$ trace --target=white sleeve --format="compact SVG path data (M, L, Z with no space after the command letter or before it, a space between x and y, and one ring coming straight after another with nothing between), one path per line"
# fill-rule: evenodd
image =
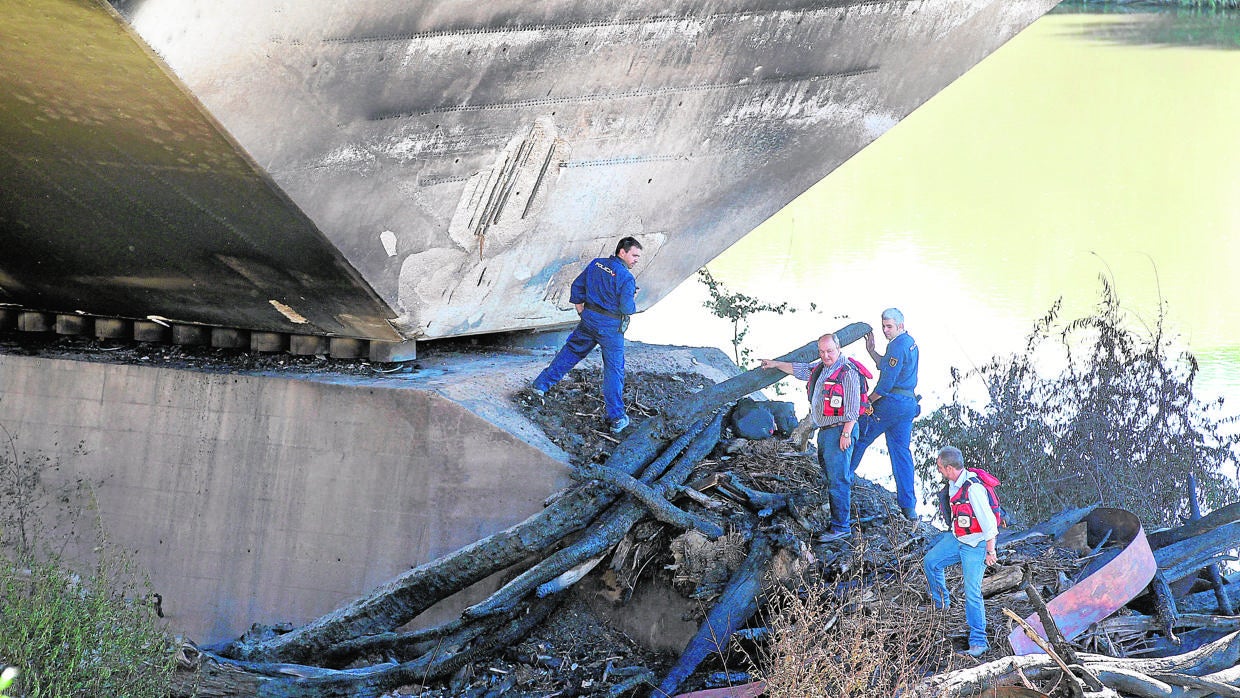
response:
M990 505L988 493L985 488L980 482L975 481L970 484L968 495L974 514L982 528L981 532L984 536L984 540L994 539L998 533L998 522Z

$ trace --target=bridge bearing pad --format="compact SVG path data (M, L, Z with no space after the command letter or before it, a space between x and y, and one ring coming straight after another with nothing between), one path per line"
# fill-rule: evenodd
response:
M183 345L204 345L210 342L211 331L210 328L196 325L186 325L178 324L172 326L172 340L174 344Z
M170 334L170 327L151 321L142 320L133 322L133 340L141 342L152 342L154 343L165 342Z
M332 358L343 359L355 359L367 355L367 341L354 338L332 337L328 343L329 347L328 352Z
M48 332L53 330L54 326L54 320L52 314L32 311L22 311L18 317L18 329L25 332Z
M319 336L294 334L289 336L289 353L295 355L315 355L328 353L328 338Z
M250 336L250 350L261 352L281 352L287 350L289 342L287 334L276 332L251 331Z
M95 318L94 331L95 336L101 339L129 340L133 335L133 323L129 320L114 318Z
M369 359L373 362L386 363L410 361L417 359L416 340L408 340L401 342L393 342L371 341L369 349Z
M56 316L55 327L55 332L60 335L81 335L92 334L93 330L93 319L88 317L77 315L61 314Z
M230 328L212 328L210 335L210 343L212 347L230 349L250 349L251 339L249 331Z

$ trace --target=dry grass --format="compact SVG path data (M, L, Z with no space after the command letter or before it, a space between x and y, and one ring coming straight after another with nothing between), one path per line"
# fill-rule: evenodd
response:
M809 579L796 589L780 588L774 595L768 620L771 637L756 659L757 672L766 682L770 698L803 698L807 696L831 696L835 698L868 698L900 694L927 675L966 661L952 654L948 618L924 603L924 578L919 568L906 566L878 575L865 564L866 552L862 543L853 553L855 559L846 578L833 580Z

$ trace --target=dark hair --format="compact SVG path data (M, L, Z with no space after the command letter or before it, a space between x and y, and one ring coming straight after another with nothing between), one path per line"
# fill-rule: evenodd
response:
M624 250L626 252L634 247L640 249L644 249L640 242L639 242L633 237L624 237L619 241L614 254L617 255Z

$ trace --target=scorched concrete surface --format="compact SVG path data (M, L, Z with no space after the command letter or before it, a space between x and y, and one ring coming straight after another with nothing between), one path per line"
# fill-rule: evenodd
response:
M81 478L94 484L99 517L107 537L135 555L150 576L171 628L203 644L236 637L254 623L307 622L412 567L507 527L540 509L546 496L571 483L565 455L513 406L512 397L549 362L553 349L488 350L428 356L413 370L370 376L335 373L232 373L110 362L105 354L82 360L0 352L0 424L12 438L14 457L58 465L43 471L49 487ZM629 370L699 373L716 382L736 373L736 367L718 350L629 344ZM492 577L420 617L419 625L446 619L499 586ZM83 535L66 555L85 559L95 540Z

